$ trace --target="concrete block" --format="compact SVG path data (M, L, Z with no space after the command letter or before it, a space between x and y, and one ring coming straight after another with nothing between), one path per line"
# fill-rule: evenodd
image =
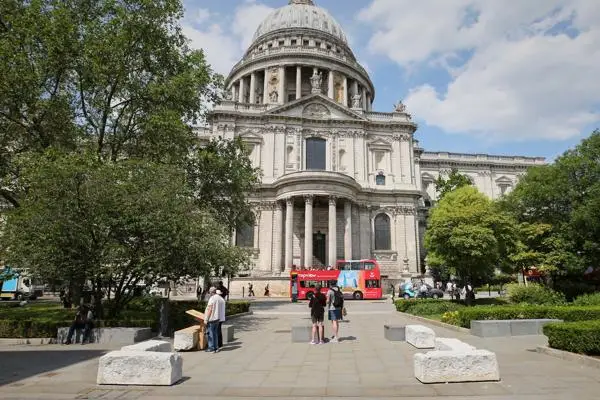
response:
M97 378L97 384L104 385L130 385L153 386L169 386L174 384L182 378L182 373L183 359L179 354L173 353L157 352L135 351L124 351L120 350L111 352L101 357L99 363Z
M384 325L384 338L390 341L405 341L406 339L405 326L397 325Z
M309 343L312 339L312 326L304 324L298 324L292 326L292 343Z
M173 352L172 346L173 347L171 343L167 341L155 340L150 340L148 341L141 342L134 345L125 346L120 349L123 351L138 351L161 352Z
M155 336L152 332L151 328L94 328L91 333L89 343L125 345L129 345L148 340ZM61 343L65 341L68 335L69 327L63 327L58 329L57 336L58 343ZM73 337L73 342L76 343L80 342L83 334L83 328L82 330L76 331Z
M435 350L440 351L453 351L460 352L471 351L476 350L476 348L466 343L454 338L435 338Z
M510 320L478 320L476 321L471 321L471 328L470 330L472 335L482 337L496 337L511 336Z
M174 336L174 344L173 346L175 351L184 351L193 350L197 349L199 338L200 326L193 326L181 330L175 331Z
M521 320L510 320L511 334L512 336L531 335L543 335L543 326L549 323L554 322L562 322L561 320L553 319L525 319Z
M435 334L433 330L427 327L420 325L408 325L405 327L406 341L407 342L417 348L424 349L431 349L435 348Z
M422 383L476 382L487 381L499 381L500 377L498 365L495 353L485 350L475 350L466 352L444 351L432 351L424 354L418 353L414 355L414 369L415 377Z
M222 335L223 339L223 343L229 343L233 341L234 339L234 326L232 325L222 325L221 328Z

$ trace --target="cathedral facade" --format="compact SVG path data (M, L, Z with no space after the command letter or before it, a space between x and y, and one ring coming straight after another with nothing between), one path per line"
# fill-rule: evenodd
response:
M241 228L231 237L237 246L248 248L252 255L252 268L240 272L239 282L259 280L273 282L272 292L277 293L278 280L285 293L285 282L292 268L336 265L338 259L377 259L382 269L382 275L391 281L419 275L426 271L426 260L423 243L427 210L436 199L434 181L454 169L469 176L478 189L494 199L510 191L529 166L545 163L542 158L496 156L481 154L432 153L422 149L415 137L417 126L401 101L387 113L372 110L376 90L367 72L357 61L341 27L326 10L316 6L312 0L290 0L288 5L274 11L258 27L251 45L227 77L225 98L212 112L209 127L199 132L201 140L240 137L248 147L253 165L262 169L262 183L252 200L255 205L255 225Z

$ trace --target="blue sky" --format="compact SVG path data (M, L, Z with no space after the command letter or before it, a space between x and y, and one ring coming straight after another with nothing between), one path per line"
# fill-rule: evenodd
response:
M600 8L595 0L526 0L511 2L510 8L505 1L471 0L314 0L317 5L326 9L343 27L356 56L369 72L376 88L375 111L390 112L396 100L403 99L419 126L416 136L425 150L534 156L542 156L551 160L579 142L600 126L600 81L597 77L600 70ZM185 0L184 31L196 48L203 48L214 69L226 75L248 45L257 26L275 8L287 5L287 0Z

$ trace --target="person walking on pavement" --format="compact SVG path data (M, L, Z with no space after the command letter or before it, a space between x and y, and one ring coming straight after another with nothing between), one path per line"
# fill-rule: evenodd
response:
M339 343L339 323L342 319L342 311L344 304L343 294L337 285L337 282L333 282L330 287L327 296L328 315L329 319L332 323L333 335L331 342L334 343Z
M252 283L248 283L248 297L255 297L255 294L253 290L253 285Z
M315 295L310 299L309 304L309 308L311 309L312 329L312 339L311 344L324 344L324 309L326 305L327 301L326 297L321 292L321 285L317 284L315 287Z
M223 298L216 293L216 288L212 286L209 290L210 297L205 310L205 321L207 326L208 340L208 347L207 351L215 353L219 352L218 341L218 332L221 320L225 318L224 314L225 306L225 302Z
M221 291L222 294L221 295L224 300L228 300L229 292L227 288L223 285L223 281L219 281L216 288L217 290Z

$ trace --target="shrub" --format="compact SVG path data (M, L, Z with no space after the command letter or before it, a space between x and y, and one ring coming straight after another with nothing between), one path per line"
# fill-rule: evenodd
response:
M600 306L590 307L568 306L528 306L518 305L514 306L489 306L467 307L458 310L458 325L469 329L471 320L498 320L521 319L538 319L543 318L560 319L564 321L575 321L596 320L600 319Z
M0 338L43 338L56 337L58 328L71 326L72 320L29 319L2 319L0 322ZM96 327L149 327L156 331L156 321L152 320L102 320L96 321Z
M421 315L425 316L442 314L449 311L454 311L465 306L461 303L437 299L412 299L410 300L400 300L395 303L397 311L408 313L414 315Z
M442 322L453 325L459 325L459 315L460 315L459 311L451 311L447 312L442 315L441 322Z
M563 304L566 302L564 295L544 286L537 284L530 284L527 286L516 284L507 285L507 291L508 297L511 303L518 304L524 303L538 305L558 305Z
M553 348L572 352L593 355L600 355L600 320L594 321L587 321L567 323L555 323L545 325L543 329L544 333L548 338L549 346Z
M573 301L573 305L580 306L600 306L600 292L595 292L597 293L590 294L586 294L579 296Z

